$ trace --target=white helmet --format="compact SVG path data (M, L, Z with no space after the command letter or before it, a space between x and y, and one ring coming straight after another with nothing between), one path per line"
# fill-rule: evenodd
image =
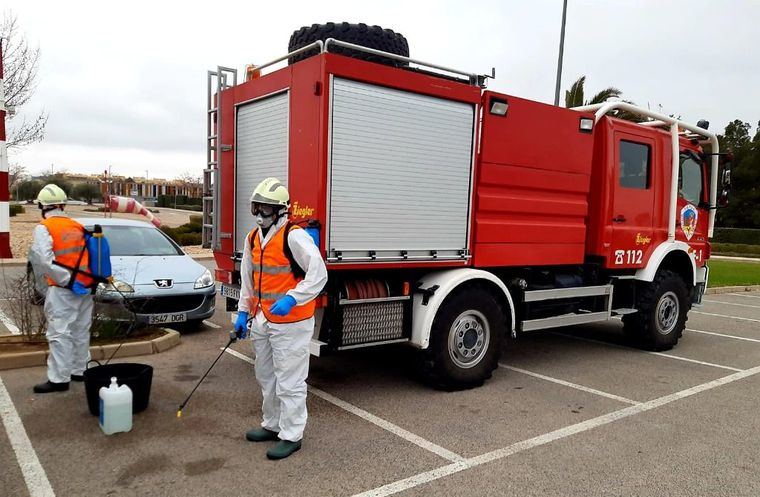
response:
M286 187L277 178L271 177L263 180L253 191L250 201L254 203L268 204L282 207L281 211L289 208L289 193Z

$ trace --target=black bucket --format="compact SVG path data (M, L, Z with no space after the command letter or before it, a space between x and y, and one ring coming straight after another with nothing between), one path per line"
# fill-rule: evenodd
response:
M143 411L148 407L153 373L152 366L136 363L118 363L114 364L99 365L95 367L86 369L83 374L88 405L91 415L99 416L99 392L101 387L108 387L111 383L111 378L116 377L119 385L126 384L131 390L133 394L133 413L138 413Z

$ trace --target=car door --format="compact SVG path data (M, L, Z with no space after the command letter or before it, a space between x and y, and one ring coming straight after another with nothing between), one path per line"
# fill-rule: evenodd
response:
M653 170L656 142L651 138L617 130L614 134L614 168L611 213L612 240L610 246L609 265L618 268L642 268L647 257L646 251L651 250L653 231L653 210L655 194L653 183L654 172Z

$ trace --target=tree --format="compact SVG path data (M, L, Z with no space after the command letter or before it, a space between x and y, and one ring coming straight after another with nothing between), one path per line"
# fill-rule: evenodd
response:
M718 225L728 227L751 228L760 228L760 122L754 138L750 138L751 124L739 120L734 120L726 126L724 133L718 136L721 152L729 152L733 155L732 170L732 192L729 205L725 208L718 211Z
M595 104L604 102L611 98L618 98L622 95L622 91L620 89L613 87L606 88L598 92L589 100L584 100L585 84L586 77L585 75L578 78L573 84L570 89L566 91L565 98L565 106L569 108Z
M6 12L0 25L0 44L2 44L2 52L4 68L4 77L3 82L6 106L9 110L6 118L9 125L6 142L9 149L25 146L43 139L48 117L47 113L43 110L35 117L28 119L22 115L20 123L13 123L20 115L19 111L29 102L35 93L40 51L38 47L30 47L25 36L19 29L16 16Z
M8 178L8 183L11 190L19 183L27 178L27 167L20 164L15 163L9 165Z
M565 104L566 108L570 108L603 103L612 98L620 98L623 93L620 89L611 86L598 91L590 100L585 100L585 86L586 76L584 75L579 77L565 93ZM614 110L609 114L615 117L638 122L642 120L641 117L626 111L620 110ZM633 103L624 99L623 102Z
M18 196L17 200L32 200L36 199L37 195L44 185L43 183L37 180L27 180L21 182L16 189L17 195Z
M72 197L81 200L85 201L89 204L92 204L94 199L98 199L101 198L101 191L99 186L91 183L80 183L75 185L73 189Z

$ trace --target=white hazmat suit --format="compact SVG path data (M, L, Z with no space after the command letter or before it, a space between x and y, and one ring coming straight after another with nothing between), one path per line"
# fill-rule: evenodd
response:
M255 356L255 373L262 390L263 401L262 406L263 416L262 427L273 432L278 432L281 440L296 442L302 439L307 417L306 399L307 391L306 380L309 368L309 346L314 330L315 321L314 317L298 322L281 324L269 322L260 308L250 309L250 301L254 294L252 278L252 259L250 243L247 236L241 266L241 292L238 310L254 316L251 327L251 334ZM318 297L327 280L327 271L319 250L308 233L302 229L295 229L288 234L288 245L296 262L306 273L304 279L286 293L295 299L298 306L304 304ZM265 236L258 230L256 236L260 236L261 246L265 247L275 234L287 224L288 216L283 216L270 228Z
M36 279L36 288L45 294L44 312L47 322L46 336L50 351L48 358L48 380L54 383L69 383L72 374L82 375L90 358L89 347L93 305L93 295L77 295L65 287L69 282L71 275L69 270L53 264L55 259L52 236L45 226L37 225L34 230L33 241L29 255ZM46 218L67 216L61 210L56 209L46 212ZM46 275L61 286L50 286L45 289L46 283L40 284Z

